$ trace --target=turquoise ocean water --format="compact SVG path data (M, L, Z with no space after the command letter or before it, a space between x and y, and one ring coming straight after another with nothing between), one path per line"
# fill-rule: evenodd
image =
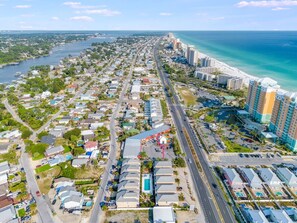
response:
M182 42L194 45L197 50L228 64L256 77L269 77L275 79L280 85L284 89L297 92L297 31L177 31L173 34L178 38L180 38Z

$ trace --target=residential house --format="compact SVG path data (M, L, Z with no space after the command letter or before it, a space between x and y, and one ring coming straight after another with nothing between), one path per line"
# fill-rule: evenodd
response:
M262 183L263 183L262 181L252 168L241 168L242 175L244 178L248 183L251 188L257 189L261 189L262 187Z
M277 168L276 171L277 176L288 186L292 188L297 188L297 178L295 174L291 172L288 168Z
M96 141L89 141L85 143L84 147L86 152L91 152L97 149L98 149L98 142Z
M61 146L51 147L47 149L46 148L45 154L48 158L49 157L60 154L64 153L64 147L60 145Z
M243 182L239 175L236 171L235 169L231 168L224 168L223 170L225 179L227 180L229 186L230 186L234 189L239 189L244 187Z
M87 165L89 161L89 159L83 158L76 158L72 160L72 166L76 168L79 168L83 166L81 165Z
M261 178L262 178L267 185L273 188L277 188L282 186L281 183L282 183L281 181L273 171L269 168L260 168L257 170L259 170Z

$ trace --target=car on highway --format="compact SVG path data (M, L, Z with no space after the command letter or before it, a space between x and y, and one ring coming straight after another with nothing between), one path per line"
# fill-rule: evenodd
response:
M188 158L188 161L191 165L192 163L192 162L190 158Z

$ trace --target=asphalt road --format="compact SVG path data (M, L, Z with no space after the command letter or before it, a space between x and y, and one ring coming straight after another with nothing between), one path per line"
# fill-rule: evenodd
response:
M100 203L103 199L103 197L105 193L105 189L108 181L112 175L110 174L110 170L113 164L115 165L116 163L116 152L117 148L116 146L117 138L115 126L115 119L117 118L121 105L124 100L125 93L126 93L129 85L130 79L131 79L135 63L140 50L138 50L138 51L134 57L127 78L125 79L124 86L120 95L118 102L110 120L110 142L111 140L109 158L106 165L105 171L102 178L101 184L99 188L97 197L93 207L89 223L96 223L100 222L100 218L102 215L102 210L100 206Z
M203 154L201 145L188 121L188 120L172 87L169 80L166 75L164 75L159 58L157 45L154 52L155 59L157 63L157 68L161 78L164 87L168 86L173 94L173 98L175 103L173 103L170 97L166 95L167 103L171 111L172 116L175 123L180 143L186 154L187 159L189 168L194 182L195 188L205 216L206 221L212 223L218 222L222 222L229 223L236 222L233 215L229 209L227 202L224 199L223 193L219 187L212 187L217 184L215 179L210 168L206 159ZM191 142L194 147L199 160L204 172L204 176L201 175L192 157L193 157L184 133L183 128L188 132ZM214 202L213 197L215 200Z

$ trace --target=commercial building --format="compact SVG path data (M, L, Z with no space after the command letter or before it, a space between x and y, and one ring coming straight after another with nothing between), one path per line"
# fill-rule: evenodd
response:
M276 134L282 142L286 144L292 151L297 151L297 93L292 93L281 90L277 92L276 96L269 126L270 131Z
M239 189L244 187L243 182L236 170L232 168L225 168L223 169L224 175L224 176L230 186L234 189Z
M203 67L208 67L212 66L212 61L210 57L205 57L201 59L200 62L200 66Z
M141 146L144 142L153 138L156 138L170 131L170 126L166 125L163 125L163 126L147 131L141 133L134 136L130 137L126 139L125 144L123 148L123 158L130 158L137 159L139 154L141 150Z
M176 217L172 207L154 207L153 210L153 223L175 223L176 221Z
M278 91L280 86L276 84L278 83L277 82L269 78L261 78L263 79L252 80L250 81L248 89L248 93L246 105L246 110L248 111L252 118L261 123L266 123L268 124L271 118L272 113L277 91Z
M276 171L277 176L288 186L293 188L297 188L297 178L295 174L291 172L288 168L277 168Z
M262 181L252 168L241 168L242 175L247 182L251 188L256 189L261 189L262 187L262 183L263 183Z
M282 186L281 183L282 183L281 181L276 175L270 168L260 168L258 169L260 173L260 175L261 177L268 186L273 188L277 188Z

